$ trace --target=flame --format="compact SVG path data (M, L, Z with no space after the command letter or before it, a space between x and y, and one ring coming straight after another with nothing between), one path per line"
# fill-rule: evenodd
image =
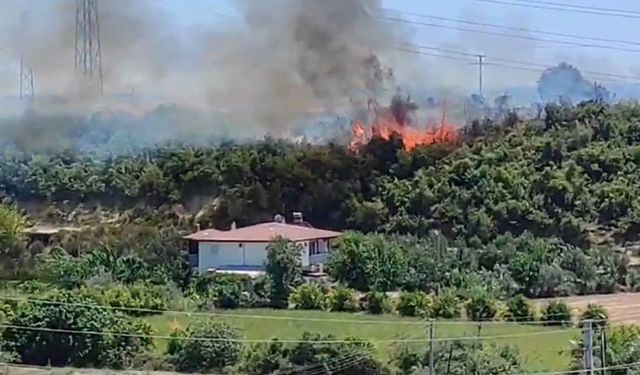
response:
M437 143L451 142L457 139L459 127L449 123L447 114L446 105L443 105L442 112L442 116L439 124L435 124L434 121L429 121L423 129L414 128L409 124L399 124L388 109L375 109L375 118L371 125L369 140L366 133L365 127L361 121L353 121L353 135L350 145L351 150L357 151L372 138L378 138L389 140L394 133L399 135L403 142L406 150L412 150L420 145L425 145Z

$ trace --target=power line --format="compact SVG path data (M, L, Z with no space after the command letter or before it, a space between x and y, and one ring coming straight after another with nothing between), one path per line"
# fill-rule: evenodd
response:
M549 43L554 43L563 45L612 50L635 53L640 53L640 49L636 49L597 44L591 44L552 39L541 38L532 36L524 35L511 34L493 31L473 29L457 26L444 25L413 20L409 20L402 18L383 16L379 16L379 18L388 21L412 24L429 27L460 31L472 33L517 39L518 39Z
M510 0L512 1L526 3L530 3L546 5L557 6L568 8L573 8L590 10L594 10L608 12L623 13L636 14L640 15L640 11L616 8L607 8L581 5L577 4L568 4L556 2L536 0Z
M249 343L266 343L273 342L274 338L266 339L234 339L211 337L164 335L147 334L107 331L79 330L17 325L9 324L0 324L1 328L20 330L44 332L57 333L103 336L109 335L116 336L136 338L144 338L162 340L168 340L175 339L187 341L223 341ZM568 329L561 329L557 330L548 330L533 332L487 336L457 336L436 338L432 341L436 342L468 341L485 340L492 340L563 334L567 333ZM343 339L327 340L307 340L277 339L278 342L285 343L305 343L328 344L359 343L392 343L396 344L405 343L423 343L431 341L428 339L388 339L366 340Z
M495 4L538 9L561 11L565 12L609 16L627 18L636 19L640 19L640 15L633 13L621 13L621 11L611 12L606 12L589 9L574 8L546 5L539 5L532 2L526 3L522 3L512 2L517 0L506 1L504 0L472 0L478 2Z
M287 316L254 315L244 314L236 314L205 312L195 312L175 310L166 310L145 308L123 307L118 307L107 305L85 303L65 302L50 300L35 299L24 297L0 296L0 300L45 304L56 306L69 306L134 312L160 314L170 314L194 316L226 318L235 319L279 320L312 322L335 323L358 324L383 324L398 325L423 326L429 322L423 321L378 320L331 319L329 318L303 318ZM554 323L566 323L566 321L550 321L520 320L512 322L497 321L493 320L475 321L460 321L450 320L437 323L440 325L460 325L481 324L485 325L500 324L523 324L542 325Z
M524 65L528 66L546 68L544 69L556 67L556 65L529 62L525 61L492 56L486 55L482 55L489 59L504 62ZM435 47L416 44L406 44L409 46L415 48L425 49L448 53L462 55L476 58L477 54ZM640 81L640 77L612 73L596 72L598 71L581 70L582 72L587 74L603 76L620 79L627 79L636 81Z
M446 17L425 14L412 12L398 11L391 9L380 8L382 10L388 12L394 12L400 14L429 19L451 22L471 25L496 28L520 32L527 32L555 36L594 41L601 42L625 44L636 46L640 46L640 42L626 40L614 39L595 37L573 34L554 32L525 28L500 25L468 20L455 19Z
M499 67L509 69L541 73L545 71L545 69L529 67L513 65L511 64L498 63L484 62L483 65L487 67ZM416 54L428 56L445 58L453 60L462 61L468 63L474 63L473 61L459 58L455 59L450 56L438 55L417 50L418 49L400 48L394 48L393 49L401 51L408 53ZM604 78L598 80L603 81L616 83L635 84L640 84L640 81L629 81L611 78ZM598 73L602 75L607 73Z

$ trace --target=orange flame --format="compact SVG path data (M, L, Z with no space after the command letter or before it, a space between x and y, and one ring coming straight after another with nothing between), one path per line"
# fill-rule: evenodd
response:
M412 150L420 145L425 145L437 143L450 142L457 139L459 128L455 125L448 122L446 106L443 106L440 124L435 124L431 121L422 129L415 128L409 125L403 125L398 123L390 112L386 109L380 110L376 108L375 115L375 119L371 125L370 136L368 140L363 123L359 121L353 121L353 135L350 145L351 150L357 151L372 138L381 138L387 140L391 138L392 134L398 134L403 141L406 150Z

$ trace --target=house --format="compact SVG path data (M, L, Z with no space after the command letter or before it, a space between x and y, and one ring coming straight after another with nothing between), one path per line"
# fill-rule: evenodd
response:
M212 229L202 230L185 237L188 241L189 251L189 261L192 267L199 272L216 271L243 271L249 273L253 271L264 271L267 254L267 247L275 238L280 237L290 240L300 245L302 249L300 257L304 270L315 270L327 261L328 255L331 249L331 241L339 237L342 233L314 228L304 221L300 213L294 213L294 221L290 224L285 222L281 215L277 215L274 221L235 229L235 224L229 231L223 231Z

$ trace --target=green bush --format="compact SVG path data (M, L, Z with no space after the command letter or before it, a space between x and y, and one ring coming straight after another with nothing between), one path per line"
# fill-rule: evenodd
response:
M602 327L607 325L608 321L608 313L606 309L602 305L596 304L592 304L590 303L582 313L580 317L581 321L589 320L593 320L594 327Z
M225 323L208 320L192 324L185 329L176 329L172 333L173 338L169 340L167 352L171 361L178 371L195 372L206 372L219 369L237 364L244 349L240 341L241 337L238 331ZM201 338L207 338L212 340L195 339L191 340L181 339L178 337Z
M520 294L512 298L507 301L507 308L506 319L510 321L521 322L531 321L534 320L535 312L533 306L527 298Z
M266 343L260 343L253 346L248 352L245 359L242 364L240 369L244 374L253 375L273 374L279 371L284 371L291 370L292 366L288 360L287 356L289 351L282 342L280 342L274 339L272 342Z
M152 344L151 336L152 330L148 323L127 317L112 310L102 308L95 300L75 292L65 291L54 291L40 298L54 303L28 302L17 304L6 324L18 327L35 327L46 329L69 331L88 331L100 333L91 335L77 335L54 332L7 328L2 333L3 350L17 355L21 363L42 366L50 365L58 367L72 366L77 367L104 367L121 368L128 367L136 356L150 348ZM130 335L110 335L109 332L117 332Z
M193 280L193 290L203 302L203 305L212 306L218 308L228 309L253 307L254 303L257 299L253 291L253 281L249 276L212 273L202 275Z
M389 313L393 311L393 307L390 299L386 293L382 292L377 292L373 291L366 294L364 302L366 311L371 314L382 314Z
M299 286L292 291L288 301L293 307L294 309L303 310L321 310L324 308L325 296L321 287L313 283L306 283Z
M139 283L128 285L119 284L115 285L103 290L84 288L79 292L88 295L93 294L97 300L104 304L117 308L122 308L121 311L129 315L138 316L154 314L158 314L167 309L169 300L169 294L165 287Z
M541 314L541 320L547 325L559 325L568 326L572 324L572 319L571 310L569 306L565 303L561 301L557 300L552 300L545 305L542 309Z
M483 321L495 318L497 311L497 302L494 297L485 291L481 290L482 291L475 291L467 302L466 309L467 318L476 321Z
M342 286L338 286L330 291L327 296L327 301L326 305L330 311L338 311L353 312L358 310L359 306L358 300L356 296L356 291L352 289Z
M435 297L434 302L434 317L442 318L447 319L451 319L460 317L461 313L461 307L460 302L458 298L454 292L450 290L445 290Z
M416 292L401 292L398 304L396 308L400 315L405 316L410 316L429 317L433 316L433 301L431 297L423 292L420 291Z

